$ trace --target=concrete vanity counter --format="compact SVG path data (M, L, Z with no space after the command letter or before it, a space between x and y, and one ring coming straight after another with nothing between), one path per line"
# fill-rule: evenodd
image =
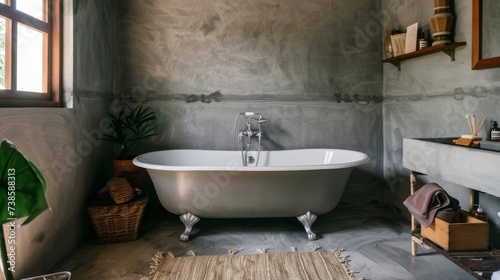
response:
M414 139L405 138L403 141L403 166L408 169L435 177L476 190L500 197L500 152L454 145L452 141L455 138L436 138Z

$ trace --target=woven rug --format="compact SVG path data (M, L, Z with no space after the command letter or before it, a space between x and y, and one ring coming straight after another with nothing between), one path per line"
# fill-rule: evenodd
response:
M321 279L348 280L357 279L349 269L348 261L348 257L341 254L341 250L336 249L331 252L323 252L315 251L306 253L296 252L265 254L253 254L210 256L198 256L176 257L169 253L157 253L152 262L151 266L152 270L149 279L157 280L160 279L178 279L195 280L202 279L206 280L213 279L226 279L230 280L237 279L259 280L270 279Z

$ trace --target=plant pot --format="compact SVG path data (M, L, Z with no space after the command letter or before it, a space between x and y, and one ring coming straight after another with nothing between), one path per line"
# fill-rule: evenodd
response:
M144 190L146 184L147 176L147 171L140 167L135 166L132 162L132 159L126 159L122 160L118 159L113 159L113 170L112 177L116 177L123 178L127 179L131 186L139 189Z

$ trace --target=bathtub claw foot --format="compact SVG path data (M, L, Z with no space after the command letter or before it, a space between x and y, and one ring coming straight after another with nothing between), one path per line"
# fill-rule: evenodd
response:
M181 236L180 235L180 240L183 241L188 241L189 239L189 235L191 232L193 225L200 221L200 218L188 212L189 213L184 214L180 216L180 219L185 226L185 230Z
M297 216L297 218L303 225L307 234L308 234L308 239L312 241L315 240L316 240L316 235L315 233L311 231L311 227L314 222L316 221L317 217L317 215L313 214L312 213L308 211L306 214L299 216Z

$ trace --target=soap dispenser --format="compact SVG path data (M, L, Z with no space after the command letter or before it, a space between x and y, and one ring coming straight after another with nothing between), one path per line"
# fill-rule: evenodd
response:
M474 217L483 221L487 221L486 213L483 210L480 206L479 204L477 208L477 209L473 211L473 215Z
M500 128L498 126L497 121L493 121L492 127L490 131L490 139L491 141L500 142Z

